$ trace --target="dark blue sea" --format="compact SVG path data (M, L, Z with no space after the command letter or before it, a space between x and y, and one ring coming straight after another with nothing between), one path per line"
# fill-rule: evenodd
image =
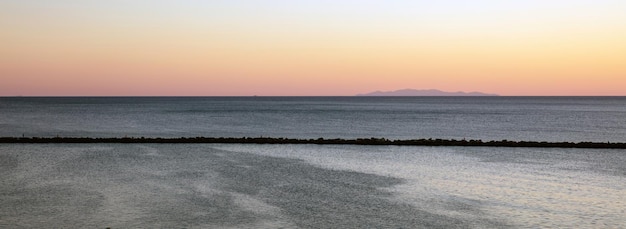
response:
M626 97L66 97L56 98L6 97L0 99L0 136L49 137L53 136L74 137L192 137L196 136L217 137L257 137L261 136L299 138L358 138L381 137L393 139L437 138L497 140L568 141L626 142Z
M626 228L626 150L538 148L312 145L200 144L0 144L0 228L394 228ZM626 142L626 97L59 97L0 97L0 137L204 137L376 138L403 139L429 138L494 140Z

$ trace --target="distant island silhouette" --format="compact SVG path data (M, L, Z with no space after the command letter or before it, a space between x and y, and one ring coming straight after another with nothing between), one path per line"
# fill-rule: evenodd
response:
M362 94L358 94L355 96L499 96L496 94L491 94L479 92L461 92L463 91L455 92L447 92L439 90L433 89L422 90L412 89L402 89L404 90L388 91L376 91L368 93Z

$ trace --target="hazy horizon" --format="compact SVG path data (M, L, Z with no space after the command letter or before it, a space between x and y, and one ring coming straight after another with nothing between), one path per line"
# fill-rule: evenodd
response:
M509 2L486 0L469 2L448 0L435 2L398 0L390 1L251 1L247 0L207 1L98 1L63 0L59 1L9 0L0 2L0 28L4 33L0 47L0 96L348 96L375 91L392 91L406 88L491 93L505 96L626 96L626 41L626 2L613 0L540 1L536 0Z

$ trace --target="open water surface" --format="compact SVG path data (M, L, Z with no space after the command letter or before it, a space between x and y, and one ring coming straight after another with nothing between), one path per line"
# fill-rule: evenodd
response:
M0 228L385 228L626 228L626 150L458 147L199 144L0 144ZM37 98L0 98L0 136L52 137L57 136L80 137L186 137L190 136L225 137L354 138L383 137L393 139L440 138L498 140L626 142L626 98L622 97L343 97L194 97L103 98L99 97Z
M297 138L360 138L381 137L393 139L441 138L495 140L564 141L626 142L626 97L56 97L2 97L0 101L0 136L51 137L55 136L78 137L194 137L198 136L215 137L257 137L261 136Z
M613 150L435 147L282 145L196 144L6 144L0 146L0 228L7 228L257 228L564 228L626 228L626 154L624 150Z

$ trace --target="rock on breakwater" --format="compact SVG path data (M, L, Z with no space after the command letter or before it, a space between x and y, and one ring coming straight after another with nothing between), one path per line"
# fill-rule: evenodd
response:
M148 138L143 137L101 138L73 137L56 137L50 138L30 137L0 137L0 143L171 143L222 143L245 144L304 144L345 145L376 145L421 146L455 146L478 147L530 147L553 148L593 148L616 149L626 149L626 143L596 142L562 142L512 141L506 140L494 141L443 139L423 139L401 140L393 140L384 138L330 139L319 138L313 139L280 138L266 137L243 137L239 138L229 137L214 137Z

